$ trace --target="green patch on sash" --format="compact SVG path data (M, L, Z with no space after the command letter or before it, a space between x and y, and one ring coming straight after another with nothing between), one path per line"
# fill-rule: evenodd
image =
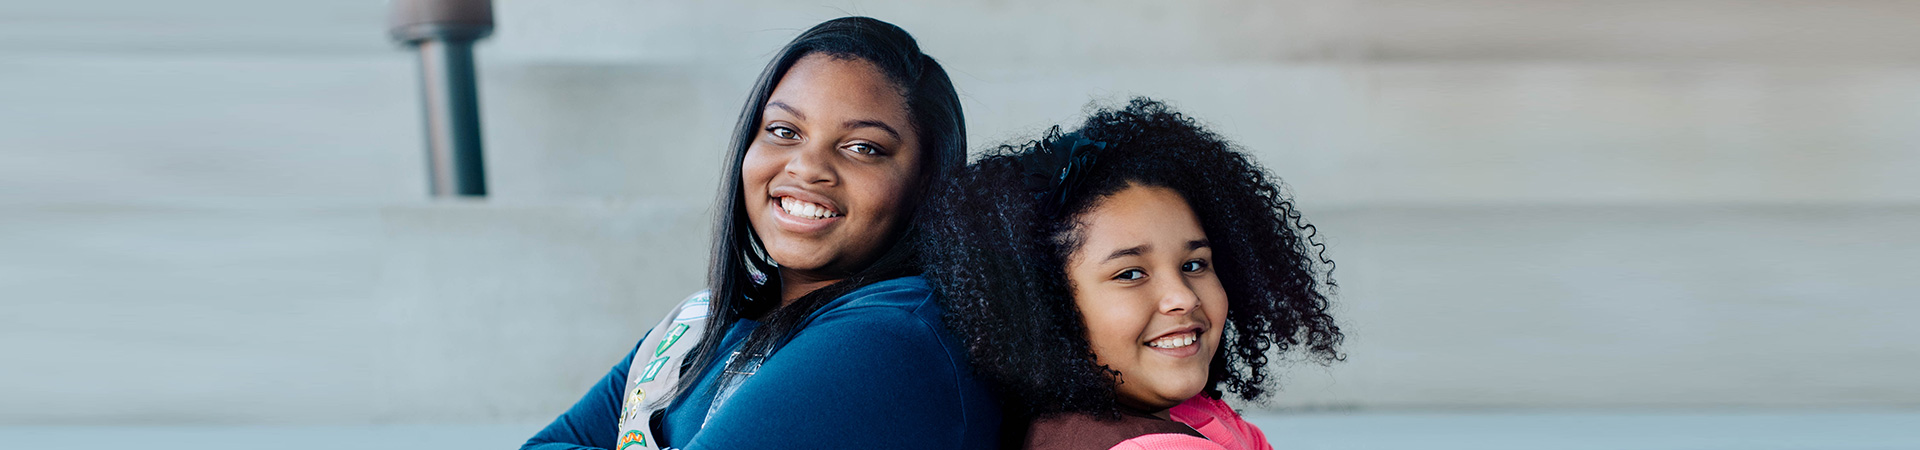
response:
M649 363L647 368L643 375L643 377L639 382L643 383L651 381L656 377L661 369L671 357L661 357L655 359Z
M656 348L655 355L657 357L661 355L679 340L682 336L691 326L683 323L675 323L671 330L658 344Z
M623 450L632 445L639 445L644 448L647 446L645 436L640 430L629 430L621 438L617 450Z

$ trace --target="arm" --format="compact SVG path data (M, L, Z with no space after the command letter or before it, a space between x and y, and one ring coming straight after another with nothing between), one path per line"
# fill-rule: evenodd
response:
M740 387L685 448L689 449L830 448L894 449L919 448L956 448L964 441L971 421L993 420L997 427L997 417L968 417L966 401L987 402L987 398L970 398L962 392L962 383L970 382L941 338L939 329L920 316L895 307L842 308L827 312L806 327Z
M623 389L634 352L629 350L626 357L598 382L573 406L523 444L521 450L559 450L608 449L613 448L618 426L617 419Z

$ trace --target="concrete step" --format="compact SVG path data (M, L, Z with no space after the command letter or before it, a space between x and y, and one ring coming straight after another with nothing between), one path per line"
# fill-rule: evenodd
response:
M0 204L0 349L11 361L0 368L0 423L89 424L136 416L152 423L292 424L379 421L532 421L560 412L612 366L666 307L703 284L710 220L704 204L659 198L570 202L406 203L207 201ZM1911 256L1920 253L1920 207L1909 205L1540 205L1312 207L1303 210L1325 235L1342 285L1334 311L1348 333L1348 361L1329 368L1297 364L1279 366L1283 387L1272 407L1329 409L1476 406L1506 407L1891 406L1920 404L1920 334Z
M1920 412L1909 410L1877 411L1757 411L1681 412L1661 411L1599 412L1549 411L1247 415L1247 419L1262 429L1274 448L1306 450L1573 450L1630 449L1653 450L1885 450L1920 448ZM369 450L435 448L514 448L545 424L531 423L506 425L181 426L0 426L0 441L16 448L118 449L130 445L153 450L189 449L202 450L274 448L288 450L356 448Z

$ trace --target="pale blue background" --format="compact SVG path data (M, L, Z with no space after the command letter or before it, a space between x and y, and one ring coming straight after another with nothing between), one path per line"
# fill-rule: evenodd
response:
M847 13L870 14L908 28L954 74L978 148L1076 119L1085 104L1143 94L1168 100L1243 146L1292 186L1302 210L1326 232L1342 286L1336 311L1349 333L1349 361L1331 367L1287 364L1274 403L1248 406L1277 442L1315 448L1920 448L1920 263L1920 3L1872 1L1360 0L1043 2L497 1L499 32L478 47L492 199L482 203L426 200L415 61L386 38L384 1L42 1L0 1L0 390L0 442L245 444L287 433L334 448L357 442L512 445L571 403L673 302L700 286L718 155L749 83L775 48L809 25Z

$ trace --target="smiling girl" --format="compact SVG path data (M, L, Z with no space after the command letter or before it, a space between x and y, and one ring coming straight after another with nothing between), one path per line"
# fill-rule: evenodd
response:
M964 351L943 328L939 306L919 272L911 242L926 193L965 163L966 142L958 95L943 69L902 29L867 17L830 20L804 32L775 56L747 98L723 172L708 289L686 299L649 331L637 346L576 404L528 441L523 449L762 449L766 448L961 449L992 447L1001 417L986 387L971 375Z
M1304 224L1274 179L1228 143L1160 103L1137 98L1121 110L1099 110L1079 129L1063 135L1057 129L1029 145L1001 147L957 176L939 195L923 245L928 278L946 299L949 327L961 336L980 374L990 381L1010 414L1005 447L1048 449L1161 448L1269 449L1265 437L1221 401L1228 392L1248 401L1261 399L1269 386L1268 359L1296 348L1325 363L1342 358L1335 348L1343 336L1326 311L1331 263L1320 256L1311 225Z

